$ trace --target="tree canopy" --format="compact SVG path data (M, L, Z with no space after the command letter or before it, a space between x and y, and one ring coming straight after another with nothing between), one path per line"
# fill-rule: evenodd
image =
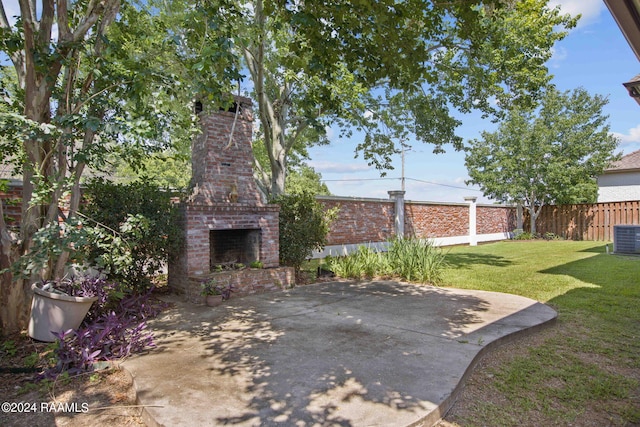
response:
M593 203L597 198L596 177L617 157L615 151L619 141L609 133L608 117L601 111L608 101L605 97L598 95L592 96L583 88L562 92L550 87L543 97L539 109L512 109L496 132L482 132L482 138L471 140L466 151L465 163L471 178L469 182L480 186L484 194L500 201L520 203L529 210L532 234L536 232L535 221L542 207L547 204Z
M357 149L371 164L388 169L398 139L410 132L439 151L447 143L462 147L455 110L463 113L477 109L491 116L509 105L529 105L550 78L544 65L553 46L576 21L547 6L545 0L397 1L202 0L197 2L181 0L90 0L84 1L18 0L19 17L8 16L4 0L0 9L0 51L10 59L11 67L2 67L0 107L0 152L23 175L24 191L20 235L11 236L0 214L0 269L7 267L16 256L28 254L35 231L58 223L63 202L69 194L68 216L74 216L80 205L80 182L87 169L101 169L125 161L141 167L146 153L176 148L180 154L195 130L191 105L196 96L218 107L245 72L250 76L271 173L270 191L274 196L284 191L288 157L294 149L326 139L325 129L330 124L339 126L345 136L355 128L366 134ZM15 315L3 309L25 309L28 282L3 285L0 289L0 323L15 330ZM41 277L60 277L66 260L66 251L53 255Z
M420 141L433 144L437 153L450 143L457 149L462 148L462 140L455 132L460 123L454 114L479 110L488 115L494 115L511 104L530 105L550 78L544 64L551 56L554 43L564 37L577 20L561 15L558 8L549 9L545 0L495 0L456 2L427 2L420 0L397 2L391 0L350 2L327 0L308 2L281 0L243 2L241 30L236 38L236 47L240 49L251 78L271 171L270 192L277 194L284 190L287 157L299 139L311 128L319 139L328 125L339 126L346 137L355 129L365 133L356 150L371 164L382 170L391 168L391 156L397 152L396 142L411 132Z

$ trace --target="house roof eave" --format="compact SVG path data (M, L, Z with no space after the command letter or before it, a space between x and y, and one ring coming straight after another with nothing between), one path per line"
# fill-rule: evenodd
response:
M639 61L640 59L640 2L636 0L604 0L605 3L621 30Z

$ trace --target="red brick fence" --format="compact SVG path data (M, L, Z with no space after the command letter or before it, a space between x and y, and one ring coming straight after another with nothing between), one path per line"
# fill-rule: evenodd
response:
M465 202L451 203L403 201L402 192L390 192L390 199L377 199L323 196L316 197L327 209L338 207L339 212L330 229L327 246L323 252L316 254L317 257L347 253L362 245L384 246L385 242L394 237L400 235L434 240L437 245L474 244L481 242L503 240L508 238L515 227L515 208L503 205L477 204L474 198L468 198Z
M397 192L390 192L391 199L374 199L339 197L317 197L328 208L339 207L340 211L330 230L327 247L317 257L333 254L343 254L365 244L381 247L388 240L397 235L432 239L439 245L472 244L507 239L516 227L515 208L511 206L483 204L477 204L470 198L464 203L445 203L405 201L402 215L396 216ZM569 205L547 205L543 207L536 223L538 234L552 233L563 238L572 240L613 241L613 225L626 224L640 225L640 201ZM529 225L528 216L525 209L524 228L528 231ZM401 221L404 228L400 232L396 221Z

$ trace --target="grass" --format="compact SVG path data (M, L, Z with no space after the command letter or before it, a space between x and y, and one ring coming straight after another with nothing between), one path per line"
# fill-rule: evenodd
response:
M546 241L525 242L504 242L474 247L458 247L450 249L446 257L448 266L442 274L444 286L511 293L527 297L546 303L558 311L558 321L555 327L543 333L534 346L525 346L505 358L506 362L492 368L487 392L491 401L475 403L474 413L456 421L465 426L484 425L617 425L640 424L640 257L605 254L605 244L596 242Z

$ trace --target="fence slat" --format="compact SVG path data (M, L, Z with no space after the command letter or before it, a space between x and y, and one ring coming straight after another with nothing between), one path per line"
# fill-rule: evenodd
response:
M591 204L564 205L560 206L552 205L543 206L536 224L540 233L552 233L570 239L579 239L599 241L611 241L613 237L613 226L622 224L633 225L640 225L640 201L629 201L625 202L618 202ZM528 213L525 211L525 227L528 232Z

